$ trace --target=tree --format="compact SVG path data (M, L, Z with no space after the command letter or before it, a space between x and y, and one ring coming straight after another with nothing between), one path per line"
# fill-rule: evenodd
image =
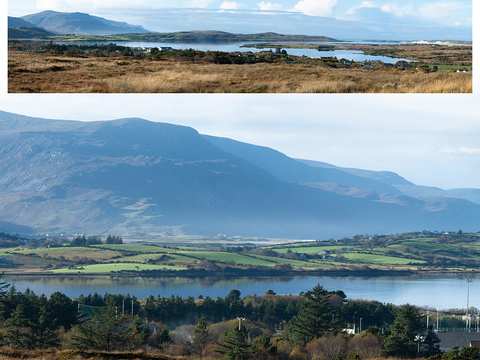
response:
M152 333L149 327L148 326L144 326L142 321L140 317L137 316L136 315L131 324L131 328L137 336L140 343L142 344L146 344L149 338Z
M50 297L48 301L48 307L50 312L55 314L55 329L59 326L63 326L65 330L69 330L72 326L77 325L79 321L78 314L78 304L71 299L66 295L60 292L54 292Z
M29 349L33 347L33 343L31 334L32 332L32 324L26 316L23 305L19 304L8 319L4 322L4 343L8 346L14 348L25 349Z
M116 316L114 307L108 307L108 308L97 311L95 315L83 322L83 324L75 326L72 331L72 339L75 346L80 349L89 349L110 351L125 348L127 343L125 340L130 334L131 329L124 325L127 321L126 317L122 316Z
M385 340L384 346L382 352L383 355L388 356L400 356L413 357L417 355L417 344L415 341L415 336L420 334L423 330L421 322L418 308L409 304L407 304L400 307L396 310L396 317L391 327L391 333Z
M425 338L423 345L424 356L429 357L437 354L440 353L439 343L441 342L437 335L433 330L433 327L430 325L426 335Z
M50 317L45 306L41 306L39 313L38 321L32 326L32 333L31 333L35 348L47 348L58 347L59 345L58 335L56 331L55 320Z
M193 344L195 353L200 354L201 354L203 349L207 343L208 341L208 329L206 321L204 316L203 313L201 317L199 320L197 325L194 330L194 336Z
M274 359L277 352L277 346L273 345L269 336L264 335L253 342L251 347L255 355L254 356L255 359L260 359L264 360L270 358Z
M243 323L240 327L235 324L229 331L224 333L220 343L216 343L219 348L212 350L219 353L224 354L227 360L241 360L248 359L250 355L251 351L247 343L247 330Z
M161 332L159 337L159 341L162 346L166 346L171 340L171 337L169 332L168 327L164 326Z
M306 301L300 305L298 313L290 322L288 329L287 337L292 341L297 342L301 342L305 344L314 339L320 337L329 332L335 333L339 332L342 327L342 322L339 316L335 316L333 309L330 305L328 300L330 295L328 291L319 284L305 293Z

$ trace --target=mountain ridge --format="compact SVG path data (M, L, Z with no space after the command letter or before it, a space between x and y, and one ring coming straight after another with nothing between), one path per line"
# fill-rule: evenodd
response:
M58 12L50 10L46 10L39 13L31 14L20 17L20 19L33 24L48 31L60 34L101 34L106 35L126 33L147 33L150 32L139 25L131 25L125 22L119 22L88 14L79 12L71 13Z
M252 161L214 145L215 139L200 134L191 127L156 122L135 118L89 122L41 119L0 112L0 218L0 224L28 228L38 233L112 233L137 236L175 234L211 235L221 233L235 235L304 239L339 237L361 233L382 231L386 233L417 229L461 228L467 231L475 226L480 218L480 206L468 201L449 198L411 198L399 192L395 194L373 192L371 197L354 196L318 186L318 182L300 183L284 181L285 171L273 175L266 161ZM350 181L379 186L378 181L365 181L348 173ZM285 162L294 166L307 166L282 154ZM276 156L280 154L271 149Z

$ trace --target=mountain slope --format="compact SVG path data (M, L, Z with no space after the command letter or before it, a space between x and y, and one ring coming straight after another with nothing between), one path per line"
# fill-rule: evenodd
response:
M124 22L118 22L91 15L84 13L64 13L47 10L42 12L21 17L22 20L27 21L38 27L44 28L49 31L61 34L93 34L104 35L126 33L147 33L148 31L141 26L131 25Z
M27 28L31 27L35 27L35 25L33 23L29 22L17 17L14 17L8 16L8 25L9 29L11 27L17 28L15 27L27 27Z
M140 119L124 119L112 121L85 122L38 119L0 112L0 223L30 227L36 232L75 233L112 233L141 235L182 233L197 234L221 234L293 238L324 238L382 231L386 233L418 229L475 229L480 218L480 206L466 201L444 198L415 199L403 196L403 203L398 202L399 195L382 195L381 201L346 195L283 181L255 164L223 150L192 128L164 123L155 123ZM390 201L389 196L395 197L395 201Z
M253 145L225 138L206 136L204 137L223 150L240 157L268 171L273 175L283 181L293 183L312 183L325 182L338 184L349 187L354 187L362 189L368 189L380 194L385 193L400 195L403 193L396 188L386 183L373 178L369 178L349 173L338 169L334 167L315 167L304 164L281 153L275 150L265 147Z
M390 185L414 185L414 184L402 177L395 173L388 171L373 171L351 168L338 167L327 163L316 161L300 159L296 159L296 160L309 166L314 167L326 168L335 169L355 175L367 178L376 180Z

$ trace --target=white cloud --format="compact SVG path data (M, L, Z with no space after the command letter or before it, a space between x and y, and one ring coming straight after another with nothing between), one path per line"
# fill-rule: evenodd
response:
M302 0L296 4L294 8L289 11L301 12L307 15L316 16L331 16L333 12L333 8L337 3L338 0Z
M234 1L225 1L220 5L220 9L225 10L235 10L241 8L243 5Z
M352 14L356 13L357 10L361 8L374 8L375 6L372 2L368 1L364 1L361 5L353 7L352 8L348 10L347 14Z
M413 7L411 5L409 6L400 7L396 5L392 4L387 4L389 5L385 5L381 6L381 10L384 12L392 14L395 16L400 17L408 15L413 15L413 11L412 9Z
M471 9L473 5L468 5L464 4L459 1L441 1L439 2L431 3L427 3L420 6L418 10L425 18L432 19L439 19L446 18L451 16L453 12L460 10Z
M480 149L478 148L460 147L455 149L455 148L448 147L444 147L440 150L440 154L441 153L452 155L480 155Z
M274 3L269 3L271 2L265 3L263 0L262 2L257 4L259 10L282 10L282 5Z

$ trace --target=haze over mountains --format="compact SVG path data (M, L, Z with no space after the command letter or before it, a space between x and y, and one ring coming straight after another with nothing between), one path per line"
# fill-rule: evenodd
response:
M119 22L110 20L100 17L78 12L72 13L65 13L48 10L39 13L23 16L19 18L9 17L9 27L18 27L20 26L29 27L28 24L58 34L74 34L83 35L90 34L105 35L127 33L145 33L150 32L141 26L131 25L125 22Z
M47 120L0 112L0 230L41 233L150 234L218 234L289 238L323 238L348 236L360 233L392 233L415 230L452 230L477 231L480 217L480 205L467 200L436 196L427 198L406 196L402 186L419 193L432 190L416 186L394 173L337 168L333 165L294 160L272 149L200 134L192 128L137 119L90 122Z

